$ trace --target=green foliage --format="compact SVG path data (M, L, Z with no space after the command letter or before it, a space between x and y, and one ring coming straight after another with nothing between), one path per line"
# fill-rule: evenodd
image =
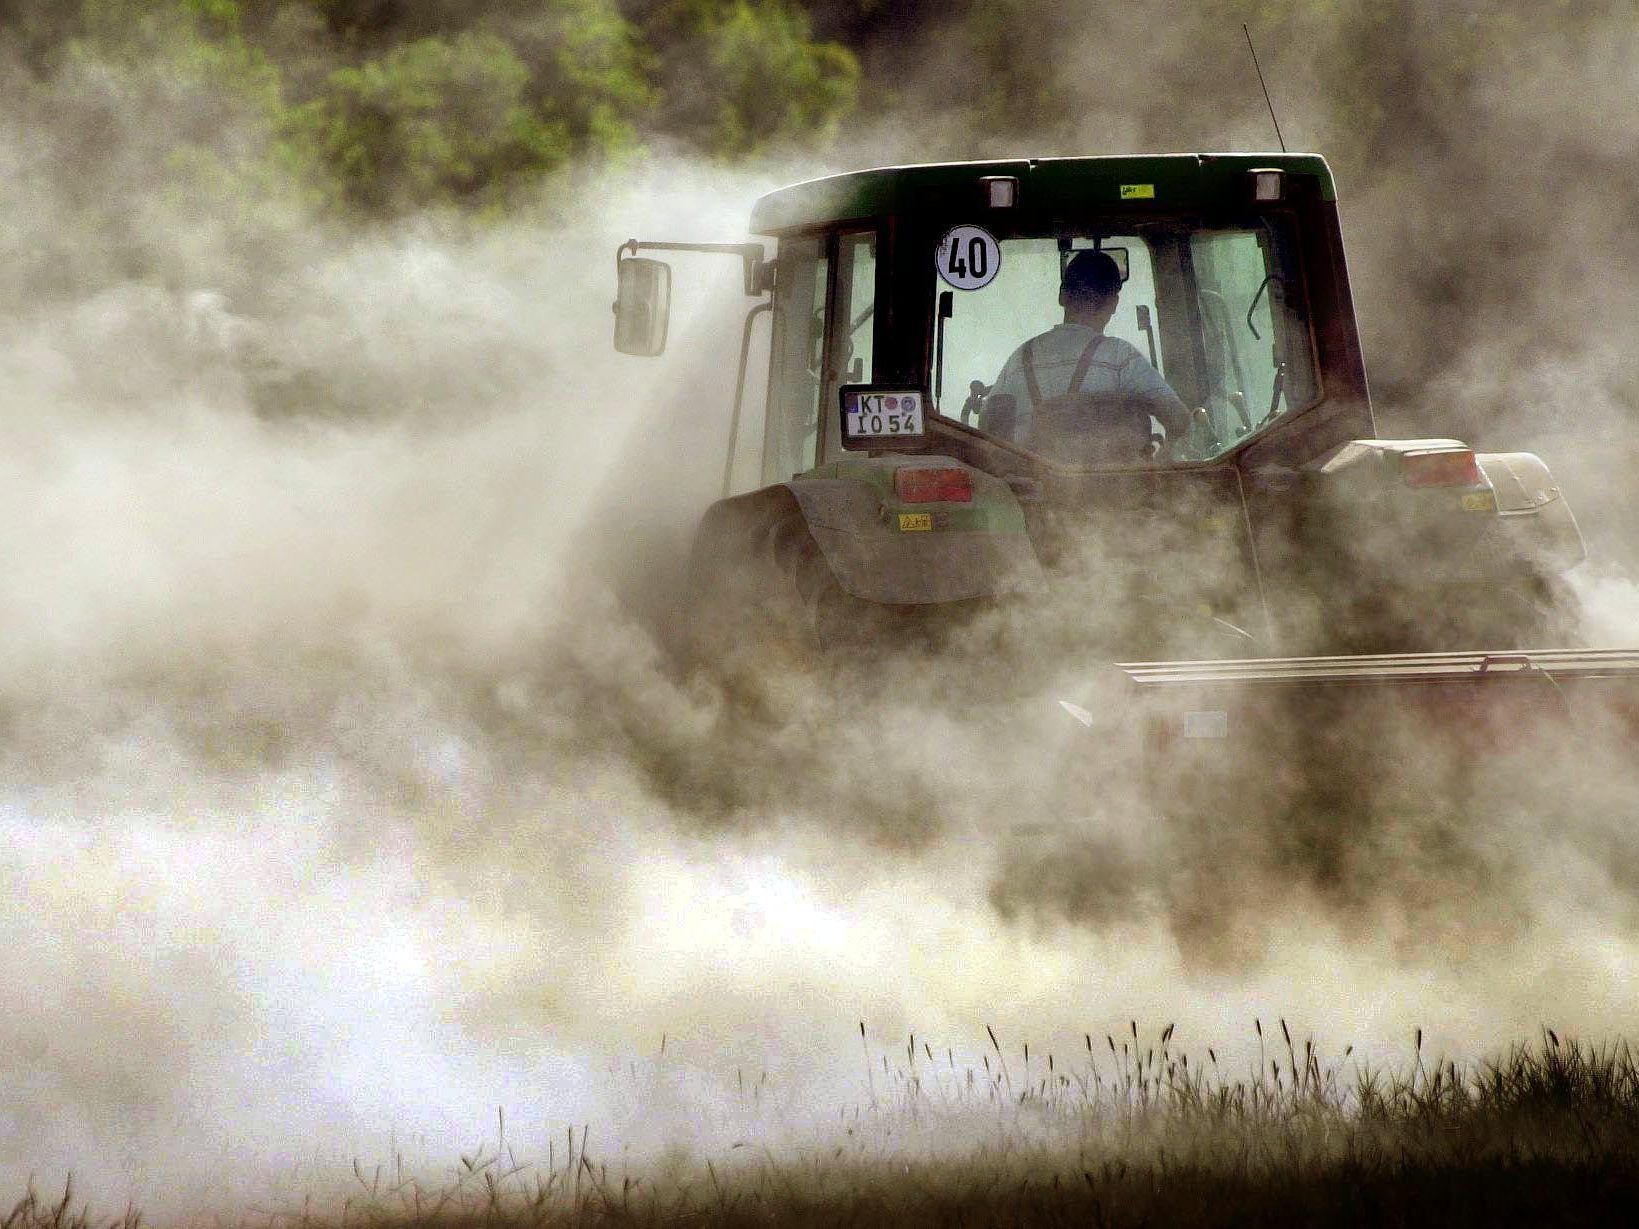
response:
M0 46L36 71L41 112L75 114L93 149L161 173L163 197L214 203L236 215L274 200L299 201L352 214L383 216L427 205L499 209L577 158L622 158L652 135L674 137L719 157L741 157L780 143L826 137L854 106L859 68L850 51L813 39L804 10L793 0L679 0L650 7L639 27L612 0L544 0L524 7L499 0L426 0L410 6L378 0L85 0L70 6L39 0L0 0Z
M785 3L753 7L747 0L738 0L706 25L714 77L724 85L707 147L726 154L747 153L777 141L795 139L811 133L830 134L841 117L855 104L858 86L858 65L851 52L837 45L811 43L806 17Z
M192 135L205 136L227 124L276 124L282 107L279 67L239 35L233 0L171 0L161 3L142 3L138 0L86 0L79 27L63 46L62 65L71 70L108 73L119 90L138 103L172 105L165 118Z
M823 148L847 118L917 111L941 118L918 127L921 155L976 156L1027 145L1040 151L1087 152L1090 132L1132 148L1193 148L1219 143L1227 107L1244 122L1252 86L1238 25L1250 23L1295 137L1344 133L1326 149L1347 179L1397 163L1408 142L1436 152L1463 139L1451 116L1471 113L1498 79L1531 74L1550 43L1575 64L1580 44L1611 24L1619 0L1493 0L1450 8L1422 0L1161 0L1158 6L1040 6L1024 0L969 0L949 7L913 0L333 0L0 0L0 53L31 71L75 113L96 95L125 107L146 163L171 167L184 196L196 174L226 192L291 194L353 212L381 214L432 203L494 208L578 158L618 158L659 137L728 160L784 147ZM862 61L881 85L862 99Z
M155 275L151 254L167 228L161 219L194 219L185 246L202 265L217 262L209 247L225 231L209 221L228 221L233 234L268 234L305 199L316 198L311 159L286 136L287 113L279 64L240 32L236 6L217 0L88 0L57 15L52 39L31 49L34 72L24 83L14 83L8 100L54 155L41 159L41 187L51 189L61 216L35 240L33 261L49 267L55 244L91 241L103 249L110 264L128 274Z
M294 117L293 128L309 137L345 201L366 211L450 201L489 202L500 197L518 180L557 168L574 152L568 126L530 107L525 96L531 73L506 41L489 34L467 33L453 39L425 38L395 49L379 58L332 73L327 95L303 107Z
M556 0L508 23L505 33L533 68L529 96L533 104L563 121L578 151L603 156L619 154L637 144L637 124L653 104L654 93L636 30L623 18L611 0Z
M808 139L824 142L856 104L860 77L858 59L839 44L814 42L805 12L787 0L675 0L656 9L643 26L651 45L667 48L659 69L662 95L658 127L720 157L746 156L782 143Z

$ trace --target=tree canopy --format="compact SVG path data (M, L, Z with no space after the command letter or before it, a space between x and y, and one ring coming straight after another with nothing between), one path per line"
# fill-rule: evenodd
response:
M795 148L823 157L841 135L892 157L1219 147L1232 143L1231 122L1263 119L1239 36L1242 21L1256 30L1295 128L1325 137L1334 163L1379 168L1409 140L1431 149L1464 139L1465 121L1499 74L1528 74L1545 50L1597 41L1615 6L1556 0L1388 0L1375 4L1306 0L1162 0L1137 8L1092 0L953 0L285 0L0 0L0 61L13 114L74 114L81 157L114 156L115 134L134 140L146 165L170 167L185 190L279 187L330 210L380 217L430 205L497 210L577 159L621 160L659 142L725 162Z
M40 116L76 111L92 157L112 130L139 135L147 166L169 166L176 175L269 188L276 183L330 209L377 216L433 205L496 209L575 159L628 157L656 139L682 142L706 157L736 160L788 141L831 134L854 106L859 72L856 56L838 42L816 39L806 10L794 0L670 0L621 4L614 0L539 0L524 6L492 0L80 0L0 0L0 62L17 65L26 95L20 107Z

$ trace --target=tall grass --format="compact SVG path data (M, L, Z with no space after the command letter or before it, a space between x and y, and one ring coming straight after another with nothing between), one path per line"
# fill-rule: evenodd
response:
M832 1137L801 1144L751 1144L680 1170L613 1169L593 1150L585 1130L570 1131L535 1164L520 1163L503 1142L468 1155L442 1184L355 1165L355 1193L329 1209L221 1216L229 1222L297 1222L307 1229L584 1225L922 1225L1625 1224L1639 1205L1639 1068L1627 1044L1592 1046L1549 1033L1498 1056L1466 1064L1425 1058L1419 1031L1411 1060L1392 1070L1355 1061L1349 1050L1327 1062L1309 1040L1297 1045L1283 1021L1277 1038L1258 1025L1258 1066L1232 1076L1209 1048L1203 1061L1174 1050L1170 1026L1146 1041L1134 1024L1123 1036L1085 1037L1075 1056L1004 1047L996 1034L976 1065L913 1037L893 1055L867 1052L867 1096ZM70 1200L43 1202L30 1190L0 1229L98 1229ZM118 1229L136 1229L136 1214L127 1212Z

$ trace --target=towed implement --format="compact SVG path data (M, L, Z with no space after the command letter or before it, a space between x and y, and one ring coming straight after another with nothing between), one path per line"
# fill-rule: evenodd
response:
M1639 678L1639 655L1575 651L1576 608L1564 575L1585 557L1575 518L1546 464L1530 452L1480 452L1457 438L1378 439L1350 288L1333 179L1324 158L1305 154L1221 154L1015 160L873 169L792 185L759 200L750 226L768 245L630 241L617 250L616 348L646 356L664 350L671 269L644 251L698 251L738 256L750 296L719 498L702 518L691 559L690 651L730 671L768 669L769 651L850 656L891 638L937 649L999 612L1056 664L1116 661L1155 738L1205 745L1286 726L1310 735L1343 705L1495 727L1467 714L1480 694L1500 712L1576 708L1585 693L1630 692ZM743 409L765 320L768 358L761 415ZM758 473L737 462L758 430Z

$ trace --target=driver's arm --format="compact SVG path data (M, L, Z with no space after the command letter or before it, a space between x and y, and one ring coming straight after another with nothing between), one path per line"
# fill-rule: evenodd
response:
M996 415L991 414L991 400L1000 396L1012 397L1016 408L1007 425L1011 427L1010 439L1021 439L1025 412L1031 407L1027 383L1024 378L1021 355L1022 347L1009 357L986 396L986 405L981 411L978 424L981 430L994 433L999 425Z
M1140 354L1135 353L1122 369L1119 378L1120 389L1145 402L1150 412L1165 428L1169 442L1175 445L1186 435L1190 427L1190 415L1188 409L1157 370Z

